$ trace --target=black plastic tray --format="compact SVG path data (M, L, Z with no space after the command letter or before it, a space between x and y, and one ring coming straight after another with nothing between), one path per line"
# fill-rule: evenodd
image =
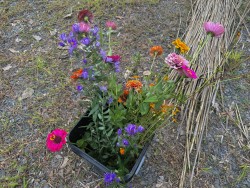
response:
M112 171L105 166L92 157L82 150L72 143L76 143L77 140L81 139L84 133L84 129L80 127L87 125L93 120L89 117L82 117L82 118L77 124L71 131L69 134L68 139L69 137L69 145L72 151L76 154L88 161L89 163L95 167L100 175L103 175L108 172L110 172ZM149 146L149 143L147 143L144 147L138 158L135 163L132 169L129 173L125 175L124 179L125 183L129 182L133 177L134 175L138 173L143 163L145 158L145 154Z

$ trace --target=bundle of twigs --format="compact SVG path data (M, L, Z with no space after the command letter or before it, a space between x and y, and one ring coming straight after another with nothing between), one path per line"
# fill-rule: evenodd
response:
M186 33L185 42L192 48L191 55L199 46L199 42L205 39L205 32L203 28L204 21L220 22L225 28L225 34L220 38L214 38L208 42L199 55L196 61L192 65L192 69L195 70L199 78L190 82L185 80L178 85L177 92L183 92L189 97L186 103L182 107L181 119L182 119L181 125L186 128L186 141L182 175L181 176L179 187L183 187L186 180L186 173L187 171L191 172L190 185L192 188L192 181L199 157L200 154L201 144L206 126L208 122L210 108L215 99L219 87L221 75L223 74L223 66L226 60L225 54L229 49L234 39L239 26L249 9L247 4L247 6L241 15L240 15L238 10L242 4L242 0L197 0L194 4L191 0L192 6L191 19ZM177 79L178 75L173 71L170 76L173 78Z

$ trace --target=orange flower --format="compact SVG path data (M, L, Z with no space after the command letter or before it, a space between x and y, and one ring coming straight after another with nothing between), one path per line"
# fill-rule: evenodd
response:
M172 118L172 122L177 123L177 119L176 118Z
M137 91L139 91L142 87L143 86L141 82L137 80L129 80L126 84L126 89L130 90L131 89L133 88Z
M156 85L154 83L150 83L149 86L151 87Z
M74 72L73 73L71 76L72 79L76 79L80 77L82 75L83 71L83 69L80 69Z
M123 95L128 96L129 94L129 90L124 90Z
M129 94L129 90L124 90L122 95L119 97L118 102L121 103L125 103Z
M181 38L177 38L176 40L172 42L173 46L174 44L176 48L180 50L181 53L185 53L189 51L190 48L183 42L179 39Z
M125 149L124 148L120 148L120 150L119 151L121 155L124 155L125 153Z
M153 56L160 56L163 52L163 48L160 46L153 46L150 50L150 55Z
M166 75L166 77L165 75L163 79L165 80L163 81L168 81L169 79L170 78Z
M177 107L176 109L172 111L172 115L175 116L173 115L177 115L178 111L179 113L180 111Z
M155 104L154 103L150 103L150 108L153 109L155 108Z
M139 77L141 76L132 76L132 78L137 79L141 78Z

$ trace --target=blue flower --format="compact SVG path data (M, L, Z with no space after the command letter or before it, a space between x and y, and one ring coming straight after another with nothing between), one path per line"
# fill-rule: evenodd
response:
M78 84L77 89L78 91L82 91L83 90L83 86L79 85Z
M123 142L124 146L128 146L129 145L129 141L127 139L123 139Z
M93 29L92 30L93 35L96 36L99 30L98 26L95 25Z
M109 106L113 101L113 98L111 97L110 97L107 102Z
M60 36L60 39L65 42L67 41L67 35L64 33L63 32Z
M72 31L76 33L80 32L79 31L79 25L77 24L73 24L72 27Z
M86 64L87 64L87 59L83 59L83 63Z
M90 40L88 37L86 37L82 39L81 42L83 44L87 46L89 45L91 41Z
M100 47L100 42L97 41L95 45L96 47Z
M105 86L101 86L99 87L102 92L107 92L107 87Z
M105 173L104 176L104 181L106 185L107 186L108 186L113 183L116 182L120 182L120 179L117 177L115 173L111 172L109 173Z
M100 55L101 55L103 60L107 59L106 58L106 53L102 48L100 51Z
M122 133L122 129L120 127L117 132L117 133L119 137Z
M77 48L77 40L74 38L70 38L69 37L68 42L70 44L69 51L70 56L73 52L73 50Z
M115 68L115 72L120 72L120 62L115 62L114 64Z
M59 46L64 47L66 45L62 42L59 42Z
M145 130L144 127L143 128L140 124L137 129L137 132L141 133Z
M126 128L125 129L125 130L129 136L132 136L136 134L137 132L137 128L135 124L128 124Z
M88 79L89 76L88 71L86 68L82 70L84 71L83 72L81 76L83 79Z

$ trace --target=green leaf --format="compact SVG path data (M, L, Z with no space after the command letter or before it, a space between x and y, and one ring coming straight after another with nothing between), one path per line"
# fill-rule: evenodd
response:
M99 107L98 103L97 105L93 107L89 114L89 116L93 114L95 112L96 112Z
M141 115L143 115L147 114L150 108L148 103L141 103L139 107Z
M113 129L111 129L107 134L108 137L110 137L113 132Z
M99 130L104 130L106 128L104 127L98 127Z
M158 100L157 96L151 96L147 98L142 102L146 103L149 102L147 103L154 102L158 102Z

